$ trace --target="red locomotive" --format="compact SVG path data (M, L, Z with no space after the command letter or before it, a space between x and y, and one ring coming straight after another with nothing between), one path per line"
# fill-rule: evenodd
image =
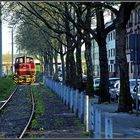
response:
M17 57L15 60L15 64L14 66L15 70L14 77L13 77L15 81L15 82L20 84L21 83L34 83L36 79L36 66L34 62L34 59L31 57L21 56L23 57Z

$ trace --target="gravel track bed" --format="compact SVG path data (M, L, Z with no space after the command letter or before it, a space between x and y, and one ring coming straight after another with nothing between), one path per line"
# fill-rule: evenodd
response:
M5 108L1 111L0 112L0 138L18 138L23 130L29 119L32 107L30 95L30 86L26 85L20 85L17 90L13 97L12 97L11 101L9 101Z
M45 85L38 85L37 87L43 97L44 102L45 106L45 111L43 115L37 118L38 123L39 121L39 125L38 129L34 130L30 128L26 133L25 137L23 138L88 138L88 136L84 135L83 134L84 129L83 125L78 126L76 122L77 122L77 119L74 113L71 112L61 101L56 94L52 93L50 97L50 93L48 94L44 86ZM39 129L43 128L43 130L42 131Z
M0 107L5 103L0 102Z

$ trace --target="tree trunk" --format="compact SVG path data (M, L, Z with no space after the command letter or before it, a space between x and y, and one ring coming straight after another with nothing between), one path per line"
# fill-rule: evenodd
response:
M45 52L44 57L44 73L48 78L49 76L49 68L48 67L49 63L48 58L48 56Z
M54 79L57 80L58 80L58 56L57 58L58 55L56 51L55 50L54 60L55 66L55 70Z
M59 45L58 43L60 50L60 56L62 68L62 71L63 83L65 83L65 69L64 58L62 45L59 41Z
M71 85L71 81L70 83L71 80L70 73L70 64L69 57L70 59L69 54L68 52L66 55L66 85Z
M77 89L79 89L79 91L83 90L82 89L81 85L82 87L81 81L82 83L82 69L81 56L81 43L78 43L78 45L76 49L76 62L77 76L77 81L76 79L77 83Z
M98 7L100 8L96 9L97 23L97 41L99 48L99 56L100 72L100 78L99 95L99 103L102 103L108 101L106 102L110 102L109 91L109 83L108 78L109 80L108 65L107 53L106 46L106 36L105 31L104 20L102 7Z
M121 112L127 112L132 111L132 99L130 94L129 79L128 65L126 55L126 25L130 17L131 12L135 5L135 3L131 2L132 3L128 3L122 2L121 5L118 16L116 22L115 27L116 25L116 59L119 67L120 73L120 91L119 100L118 111Z
M85 55L87 70L87 79L86 90L86 94L89 96L93 96L93 68L92 64L91 49L91 40L90 33L88 30L86 31L85 32L86 39L84 40L85 42ZM86 28L89 29L90 29L91 25L91 9L89 5L87 8L86 20L85 24L86 22Z
M49 58L49 74L52 79L54 75L53 61L53 51L51 47L49 49L49 53L50 52L52 53L48 56Z
M128 69L128 65L126 55L126 30L125 26L121 26L121 24L119 24L116 29L116 59L119 66L120 74L120 89L119 102L118 111L121 112L127 112L132 111L132 102L130 93L129 80Z
M74 55L74 50L73 50L69 52L70 54L70 74L71 80L71 84L74 89L76 89L77 82L76 79L76 67Z
M66 78L66 84L70 85L71 87L76 88L76 69L74 55L74 49L70 49L74 46L72 46L73 43L71 37L66 34L67 48L67 50L70 50L67 52L66 59L66 73L67 71ZM68 19L64 18L65 28L66 32L72 33L71 32L71 31ZM66 3L65 6L65 12L68 13L68 8Z
M93 96L93 69L92 65L91 50L91 41L89 40L88 42L88 38L86 43L85 41L85 56L87 68L87 79L86 90L86 94L90 96Z

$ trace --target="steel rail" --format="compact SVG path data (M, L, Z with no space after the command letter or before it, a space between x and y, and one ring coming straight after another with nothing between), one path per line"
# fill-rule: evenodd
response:
M34 114L35 108L35 103L33 94L32 89L31 87L31 91L32 101L32 111L29 119L27 124L21 134L19 138L20 140L22 138L26 131L29 125L30 124Z
M19 86L16 87L16 88L9 97L0 108L0 111L3 109L12 97L16 91Z

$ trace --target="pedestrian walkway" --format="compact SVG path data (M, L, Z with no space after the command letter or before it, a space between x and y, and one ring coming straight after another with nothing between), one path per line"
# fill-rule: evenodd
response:
M105 118L105 113L107 113L107 112L111 114L113 123L113 138L140 138L140 113L137 117L136 115L136 111L133 112L135 113L120 113L122 112L118 113L116 112L118 107L118 104L117 103L105 104L97 104L97 100L95 100L95 108L99 108L101 111L101 122L102 130L104 130L105 124L104 126Z

